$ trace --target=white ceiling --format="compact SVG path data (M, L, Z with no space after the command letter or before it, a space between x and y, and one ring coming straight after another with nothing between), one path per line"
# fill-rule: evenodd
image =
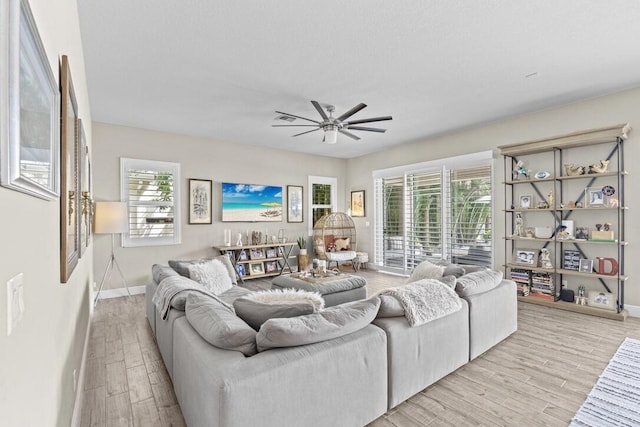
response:
M640 86L640 0L323 0L234 0L78 0L82 37L93 120L236 143L270 147L313 154L349 158L490 121ZM392 115L394 120L370 125L389 129L383 134L353 131L363 138L356 142L340 134L336 145L323 144L321 131L293 138L302 128L273 128L278 110L318 120L319 116L309 100L335 105L338 115L362 101L369 105L351 119Z

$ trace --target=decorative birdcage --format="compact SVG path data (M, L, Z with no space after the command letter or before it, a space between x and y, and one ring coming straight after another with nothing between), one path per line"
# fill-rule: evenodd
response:
M345 213L339 212L335 212L323 216L315 223L313 232L314 248L317 257L327 261L328 266L334 261L338 267L339 262L348 261L352 262L356 256L356 245L357 245L355 224L350 216Z

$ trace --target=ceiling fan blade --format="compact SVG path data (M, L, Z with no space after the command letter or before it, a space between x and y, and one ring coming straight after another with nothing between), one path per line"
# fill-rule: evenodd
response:
M292 114L279 111L275 111L276 113L285 115L305 120L319 124L321 122L314 120Z
M306 125L272 125L272 127L318 127L318 125L304 124Z
M291 136L294 137L299 136L305 134L313 132L320 130L320 128L315 128L317 129L313 129L308 131L302 132Z
M347 131L343 129L340 129L337 131L355 140L360 140L360 138L354 134Z
M340 116L335 120L340 121L342 121L355 114L365 108L367 105L363 103L360 103L351 109Z
M354 120L342 123L344 124L342 125L349 125L365 123L380 121L392 120L392 116L381 116L383 117L379 117L364 119Z
M355 126L347 126L347 129L350 129L364 131L368 131L382 133L386 132L386 129L373 128L369 127Z
M310 101L319 113L325 122L326 121L328 120L328 117L320 104L316 101Z

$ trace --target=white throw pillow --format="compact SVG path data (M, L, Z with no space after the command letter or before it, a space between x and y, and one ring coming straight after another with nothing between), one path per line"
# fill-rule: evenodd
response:
M189 266L189 275L191 279L201 284L213 294L218 295L224 292L232 287L232 282L227 269L221 261L215 259L202 263L194 264Z
M407 283L412 283L424 279L437 279L443 277L445 267L437 265L425 260L418 265L413 271L410 277L407 281Z

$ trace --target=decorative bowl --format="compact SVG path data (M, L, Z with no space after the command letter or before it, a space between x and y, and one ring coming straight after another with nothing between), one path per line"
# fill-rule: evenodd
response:
M535 227L535 237L538 238L551 238L552 234L552 228L550 227Z

